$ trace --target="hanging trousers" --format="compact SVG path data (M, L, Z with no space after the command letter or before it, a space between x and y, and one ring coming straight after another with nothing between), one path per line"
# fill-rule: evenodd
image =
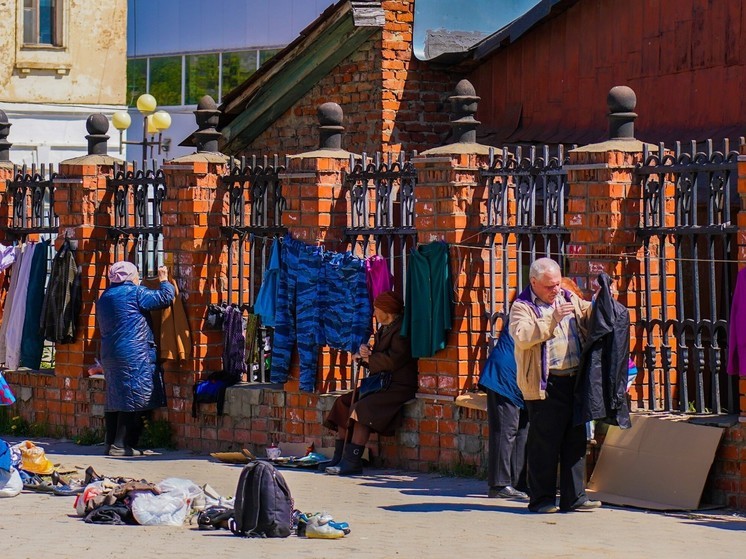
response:
M547 381L546 396L545 400L526 400L530 422L527 445L527 476L530 495L529 510L535 510L546 504L555 504L557 484L557 468L559 464L560 510L571 510L573 506L586 500L585 485L585 470L586 436L585 425L574 425L573 416L573 398L576 376L559 376L550 374Z

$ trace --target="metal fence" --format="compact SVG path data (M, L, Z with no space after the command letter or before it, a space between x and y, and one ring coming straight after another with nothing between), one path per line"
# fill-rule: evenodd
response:
M374 255L380 256L387 261L390 272L394 278L395 290L404 296L406 292L405 285L409 253L417 244L417 234L415 226L415 187L417 180L416 169L403 152L396 158L390 153L383 157L379 152L371 161L364 152L361 158L350 157L350 170L345 178L345 189L349 194L349 213L348 226L344 232L346 242L357 255L364 258Z
M162 203L166 196L166 184L163 172L153 160L149 167L145 162L143 169L138 169L137 163L114 166L114 177L107 180L107 188L113 195L113 215L112 226L109 230L109 235L112 240L115 261L128 260L137 266L143 278L154 276L158 267L164 264L162 217Z
M565 214L568 191L565 166L567 159L564 146L559 146L553 151L546 145L538 147L503 147L499 156L493 149L490 153L489 167L481 171L481 177L487 189L487 221L482 231L488 237L489 255L489 308L492 340L496 338L510 308L509 294L512 289L526 287L531 261L543 256L554 258L563 269L569 232L565 225Z
M227 189L228 203L227 225L220 228L228 247L227 278L223 303L236 306L243 311L251 313L269 262L271 245L276 237L284 235L288 229L281 224L286 202L282 194L280 176L289 165L286 157L281 164L277 155L270 161L266 156L260 160L255 157L249 158L231 159L229 163L229 173L221 178L221 184ZM248 382L269 382L269 371L264 353L271 347L272 329L261 326L259 332L260 358L255 362L249 362Z
M644 162L635 169L635 175L642 187L643 201L641 222L637 234L644 247L643 267L644 296L639 325L644 332L645 367L648 384L648 405L651 410L667 410L702 413L736 413L739 406L736 380L725 373L730 305L737 267L736 215L739 204L737 193L738 152L730 150L727 140L722 151L715 150L709 139L701 150L693 141L686 149L678 142L672 151L659 144L657 152L645 147Z

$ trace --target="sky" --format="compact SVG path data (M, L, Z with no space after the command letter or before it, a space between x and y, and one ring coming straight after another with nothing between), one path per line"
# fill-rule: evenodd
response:
M513 20L527 12L530 8L539 3L539 0L416 0L415 5L414 28L414 53L420 59L424 59L424 44L427 30L442 29L453 31L475 31L490 35L497 31Z

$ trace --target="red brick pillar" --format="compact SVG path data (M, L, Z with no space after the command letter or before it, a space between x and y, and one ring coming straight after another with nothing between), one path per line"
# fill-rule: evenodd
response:
M636 96L630 88L618 85L610 90L608 98L610 129L610 140L576 149L569 152L570 162L567 166L569 197L566 221L572 238L568 246L569 275L589 295L595 291L595 280L600 272L606 272L613 280L612 289L618 300L629 309L631 326L630 340L631 352L640 372L639 377L630 391L632 400L642 406L649 398L649 386L646 378L642 378L644 352L647 342L644 331L639 325L644 310L645 288L642 267L644 249L635 232L641 225L643 208L641 186L634 181L634 167L643 160L644 144L634 138L634 128ZM657 258L652 258L650 262L652 294L659 293L659 279L656 273L658 262ZM667 265L671 266L670 273L674 273L674 249L669 243L665 248ZM675 307L675 293L668 290L668 301L656 301L654 308L666 303L672 312ZM673 204L674 184L664 184L666 204ZM661 227L671 227L675 224L672 205ZM658 255L660 250L657 238L652 237L649 243L651 254ZM651 152L657 152L658 146L647 144ZM653 345L660 346L657 332ZM658 309L653 309L654 317L659 316Z
M59 232L55 248L60 248L65 237L69 238L76 249L76 261L81 272L82 306L75 343L57 344L55 358L55 381L44 390L35 391L36 422L47 422L51 425L63 425L73 432L79 432L89 427L103 432L103 415L105 399L103 380L85 378L84 374L99 355L99 342L96 327L95 302L107 286L106 271L111 259L107 228L111 225L112 196L107 190L107 178L114 177L114 164L123 164L121 160L105 155L89 155L60 162L59 176L55 182L55 212L59 217Z
M222 331L205 329L206 310L210 303L220 303L221 275L227 257L220 235L220 226L227 224L227 197L218 198L219 178L227 173L227 158L220 153L196 153L166 162L162 166L166 183L167 194L162 206L164 260L177 284L187 317L192 342L190 355L185 361L166 361L164 367L168 406L168 420L174 430L177 440L185 447L214 449L218 438L231 440L233 424L229 416L223 416L221 421L212 413L201 413L196 420L191 417L192 387L203 372L220 370L223 344ZM227 430L220 437L219 429Z

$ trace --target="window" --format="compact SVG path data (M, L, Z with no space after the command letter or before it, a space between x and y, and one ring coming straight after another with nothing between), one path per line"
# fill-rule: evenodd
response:
M62 0L23 0L23 45L43 45L62 46Z
M189 55L185 56L185 104L197 104L202 96L209 95L215 99L219 99L219 56L216 52L215 54Z
M147 91L147 58L129 59L127 62L127 102L129 106L135 106L138 97Z
M259 64L262 65L266 63L270 59L282 49L270 49L268 50L264 50L260 51L260 59Z
M182 56L170 56L168 57L156 57L150 58L150 82L149 93L156 97L159 105L165 106L182 105Z
M251 76L257 70L257 51L252 50L240 52L227 52L222 54L222 94L225 95Z

